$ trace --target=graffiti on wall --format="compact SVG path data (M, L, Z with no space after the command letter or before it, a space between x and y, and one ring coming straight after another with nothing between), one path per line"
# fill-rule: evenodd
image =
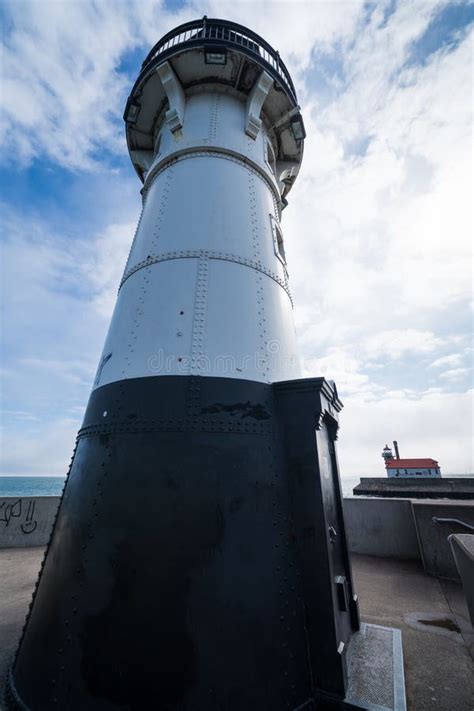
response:
M16 520L19 525L22 532L27 535L33 533L37 526L37 521L35 515L35 499L22 499L20 498L15 501L7 500L0 501L0 527L3 523L6 529L12 520Z

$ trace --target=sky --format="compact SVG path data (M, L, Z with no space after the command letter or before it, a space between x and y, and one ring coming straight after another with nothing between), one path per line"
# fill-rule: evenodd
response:
M299 346L305 377L324 376L335 380L343 404L338 452L342 476L384 476L382 447L397 438L402 456L437 458L443 474L473 472L472 327L472 76L474 7L473 3L411 0L280 2L270 1L146 2L14 0L0 3L3 42L0 87L2 95L0 173L1 186L2 422L1 473L6 474L65 474L86 405L140 209L140 184L128 158L122 116L126 99L148 51L163 34L179 24L205 15L237 21L253 29L278 49L294 80L307 132L303 165L282 220Z

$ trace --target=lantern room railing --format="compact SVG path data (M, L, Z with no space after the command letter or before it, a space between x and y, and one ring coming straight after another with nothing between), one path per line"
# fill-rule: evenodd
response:
M151 50L142 65L142 73L159 58L163 59L185 48L206 45L218 45L236 49L256 59L261 66L266 69L283 87L295 105L297 102L295 89L289 73L278 53L260 36L243 26L229 21L204 17L199 20L186 23L179 26L163 36Z

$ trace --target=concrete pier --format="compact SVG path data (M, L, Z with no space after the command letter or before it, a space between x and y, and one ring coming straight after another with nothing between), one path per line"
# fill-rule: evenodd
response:
M407 560L385 559L362 555L352 555L356 589L359 595L362 618L365 622L400 629L402 633L408 711L471 711L474 705L474 637L464 596L460 584L431 577L424 572L420 562ZM4 686L5 675L14 653L30 600L44 551L43 547L0 550L0 687Z
M474 499L474 477L442 477L438 478L424 477L375 477L361 478L359 483L353 490L354 495L361 496L388 497L392 498L397 497L414 499L419 498L425 499L446 498L470 500Z

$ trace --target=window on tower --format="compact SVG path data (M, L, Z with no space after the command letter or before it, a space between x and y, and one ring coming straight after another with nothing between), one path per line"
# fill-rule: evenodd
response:
M285 267L286 269L286 259L284 247L283 236L281 228L274 216L270 214L271 225L274 248L275 253Z
M267 139L265 142L265 159L267 163L271 169L274 175L276 176L276 160L274 150L271 141Z

